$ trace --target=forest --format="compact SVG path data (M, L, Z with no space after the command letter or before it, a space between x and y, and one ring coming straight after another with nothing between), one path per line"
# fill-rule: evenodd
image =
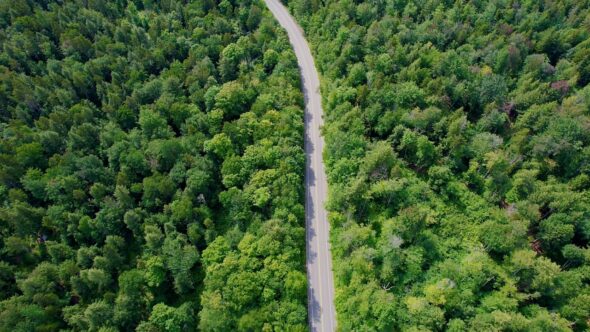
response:
M187 1L175 0L0 0L0 331L143 331L302 331L307 330L303 182L303 100L296 60L287 38L260 0Z
M590 320L590 85L590 2L586 0L494 0L488 1L414 0L284 0L305 31L320 72L326 124L323 130L326 139L325 158L329 187L329 213L339 331L588 331Z

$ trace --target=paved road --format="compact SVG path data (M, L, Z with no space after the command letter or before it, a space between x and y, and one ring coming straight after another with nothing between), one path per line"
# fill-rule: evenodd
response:
M336 315L334 305L334 292L331 255L329 241L329 226L324 203L327 196L327 184L322 155L324 140L320 133L320 128L323 124L319 79L309 47L306 41L302 30L290 15L285 7L277 0L265 0L266 4L280 24L287 32L297 58L301 74L303 91L305 98L305 113L306 193L305 207L306 211L306 239L308 290L308 312L311 331L332 332L336 327Z

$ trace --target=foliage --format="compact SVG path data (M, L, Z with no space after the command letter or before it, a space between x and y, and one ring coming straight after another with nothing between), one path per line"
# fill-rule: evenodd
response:
M304 271L303 144L303 102L296 62L286 37L261 1L150 1L58 1L0 0L0 331L220 331L271 329L285 331L306 330L306 284Z
M284 0L302 25L311 44L322 79L325 114L326 163L330 190L329 204L339 330L348 331L421 331L432 330L541 331L588 330L590 267L588 257L590 210L590 93L588 63L590 56L590 2L569 0L549 2L519 1L336 1Z

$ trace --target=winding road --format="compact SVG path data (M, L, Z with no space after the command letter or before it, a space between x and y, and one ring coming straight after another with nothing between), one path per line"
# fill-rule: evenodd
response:
M279 0L264 0L267 6L283 28L287 31L290 42L295 52L300 70L303 91L305 99L305 142L306 164L305 184L306 188L305 208L306 214L306 259L308 283L308 310L310 330L314 331L331 332L336 330L336 315L334 305L334 287L332 269L332 263L329 240L329 225L324 205L327 194L327 183L322 154L324 142L320 129L323 124L319 77L317 73L312 55L302 30Z

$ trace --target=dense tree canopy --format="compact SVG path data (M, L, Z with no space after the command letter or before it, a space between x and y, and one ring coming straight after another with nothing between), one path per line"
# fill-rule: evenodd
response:
M306 329L306 282L304 270L303 145L303 104L296 61L285 34L280 31L261 1L216 1L86 0L64 1L0 0L0 331L209 331L258 330L297 331Z
M447 1L429 0L335 1L293 0L285 1L304 28L311 43L322 78L325 115L326 159L330 192L329 203L339 328L344 331L439 330L462 331L586 331L590 323L590 104L590 2L586 1Z

